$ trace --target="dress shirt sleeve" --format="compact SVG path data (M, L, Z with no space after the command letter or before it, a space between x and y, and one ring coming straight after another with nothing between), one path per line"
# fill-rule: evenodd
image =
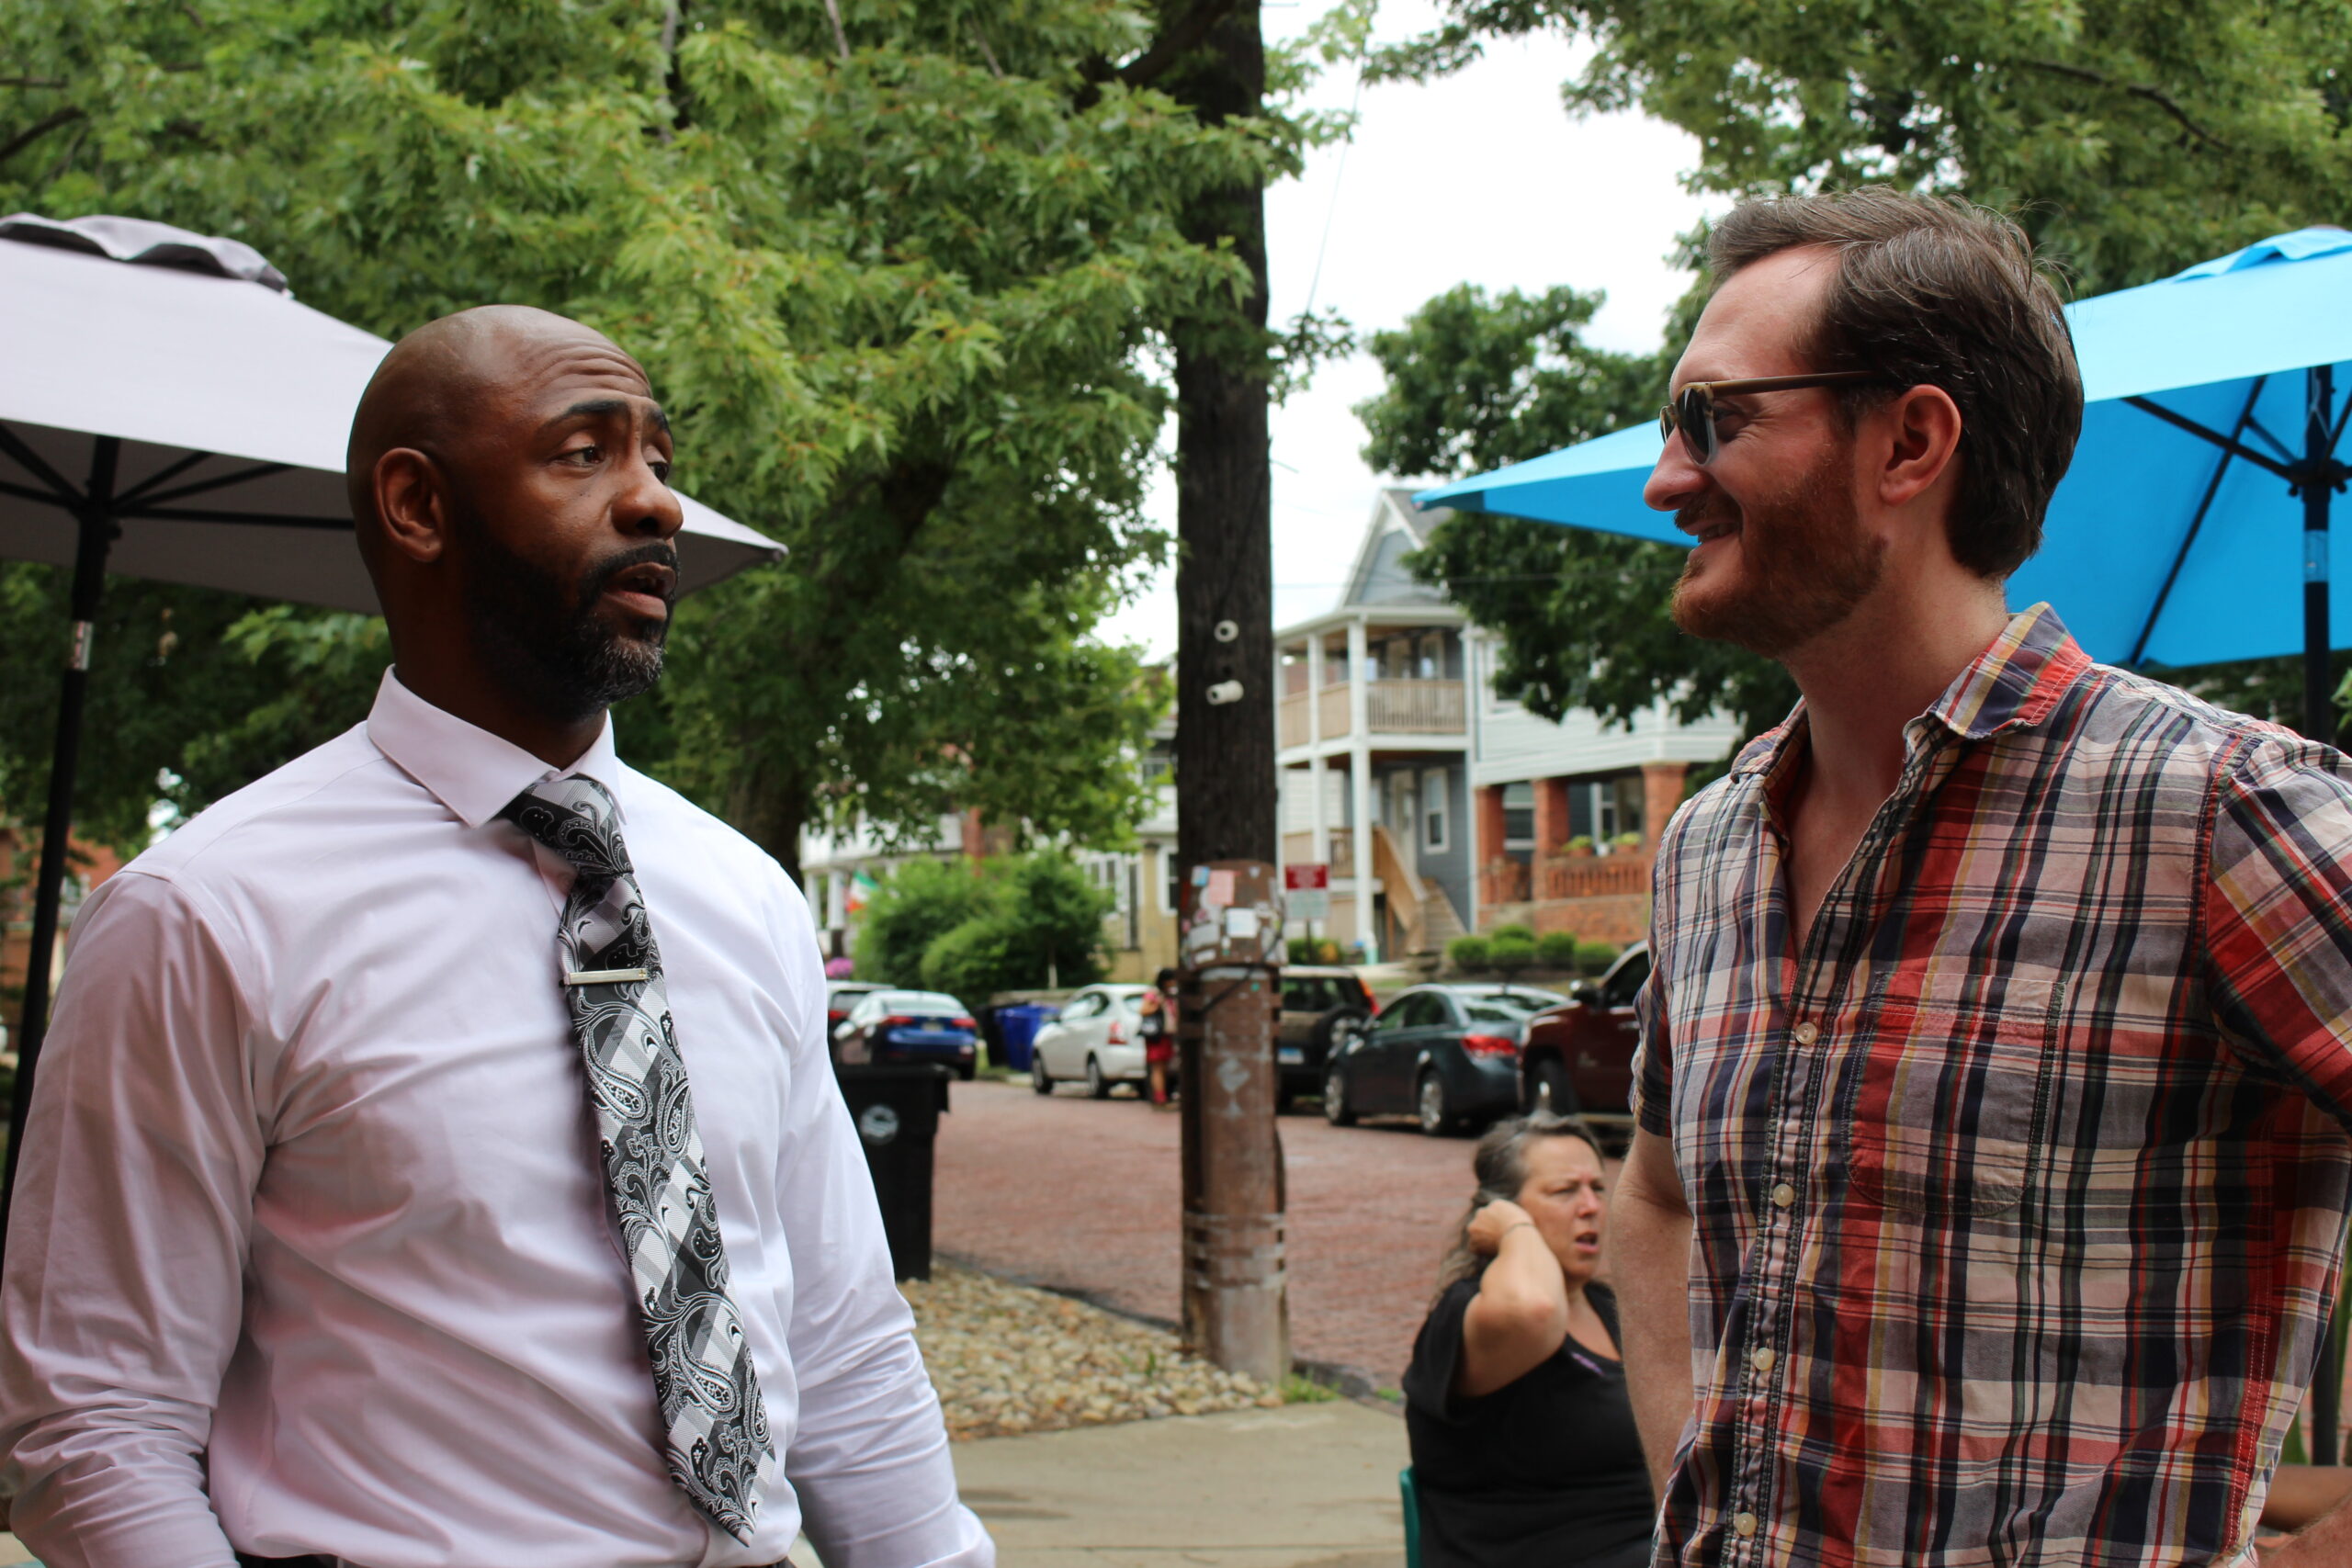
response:
M2352 1129L2352 778L2309 759L2312 750L2295 742L2256 744L2219 782L2205 896L2207 977L2219 1021L2255 1059L2290 1077L2338 1122Z
M959 1503L943 1416L914 1338L912 1314L898 1289L865 1156L827 1057L822 968L813 930L796 897L797 927L785 931L785 959L796 1001L792 1101L780 1183L795 1288L788 1347L799 1391L798 1427L785 1456L786 1473L801 1499L805 1531L827 1568L994 1568L995 1547L977 1517Z
M246 1062L246 1015L229 958L181 889L134 870L113 876L84 908L38 1074L0 1280L0 1449L6 1453L15 1531L49 1568L231 1568L235 1558L209 1503L202 1467L219 1387L240 1333L248 1225L265 1145Z

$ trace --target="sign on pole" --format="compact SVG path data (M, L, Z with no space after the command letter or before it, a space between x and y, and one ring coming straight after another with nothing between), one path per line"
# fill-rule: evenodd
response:
M1284 866L1285 907L1289 918L1311 921L1326 920L1329 916L1329 864L1325 863L1304 863Z

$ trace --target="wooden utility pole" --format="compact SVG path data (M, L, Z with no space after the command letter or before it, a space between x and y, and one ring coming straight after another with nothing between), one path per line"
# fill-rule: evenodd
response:
M1219 891L1272 883L1277 847L1272 637L1266 260L1262 189L1253 183L1207 193L1186 215L1189 235L1203 244L1230 243L1253 279L1248 299L1230 315L1180 323L1176 334L1179 533L1176 775L1179 851L1184 908L1196 911L1220 863ZM1274 1017L1280 973L1264 963L1236 964L1188 945L1180 1039L1183 1159L1183 1324L1187 1340L1218 1365L1274 1382L1290 1371L1284 1282L1282 1155L1275 1122ZM1162 85L1212 125L1261 111L1265 62L1258 0L1186 8L1185 21L1222 12Z

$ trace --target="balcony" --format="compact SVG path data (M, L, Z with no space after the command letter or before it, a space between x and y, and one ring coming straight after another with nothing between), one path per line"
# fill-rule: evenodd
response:
M1649 894L1651 862L1648 852L1621 852L1603 857L1542 857L1535 867L1534 897L1544 900Z
M1365 684L1367 719L1370 735L1459 736L1465 732L1465 684L1459 680L1379 679ZM1323 739L1343 739L1351 735L1350 686L1340 682L1315 692L1294 693L1281 697L1278 706L1278 741L1284 750L1309 743L1309 704L1319 704L1319 733Z

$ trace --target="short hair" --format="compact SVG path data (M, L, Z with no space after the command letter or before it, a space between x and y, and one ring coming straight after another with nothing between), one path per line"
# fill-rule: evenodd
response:
M1933 385L1950 395L1961 413L1960 476L1946 531L1959 563L1988 579L2004 579L2038 549L2049 500L2068 467L2082 421L2081 380L2053 271L2038 260L2022 229L2004 214L1960 200L1915 196L1883 186L1744 202L1713 225L1707 256L1718 281L1770 254L1811 245L1833 250L1840 262L1807 344L1816 370L1871 370L1883 381L1841 389L1840 403L1849 425L1860 412L1916 385Z

